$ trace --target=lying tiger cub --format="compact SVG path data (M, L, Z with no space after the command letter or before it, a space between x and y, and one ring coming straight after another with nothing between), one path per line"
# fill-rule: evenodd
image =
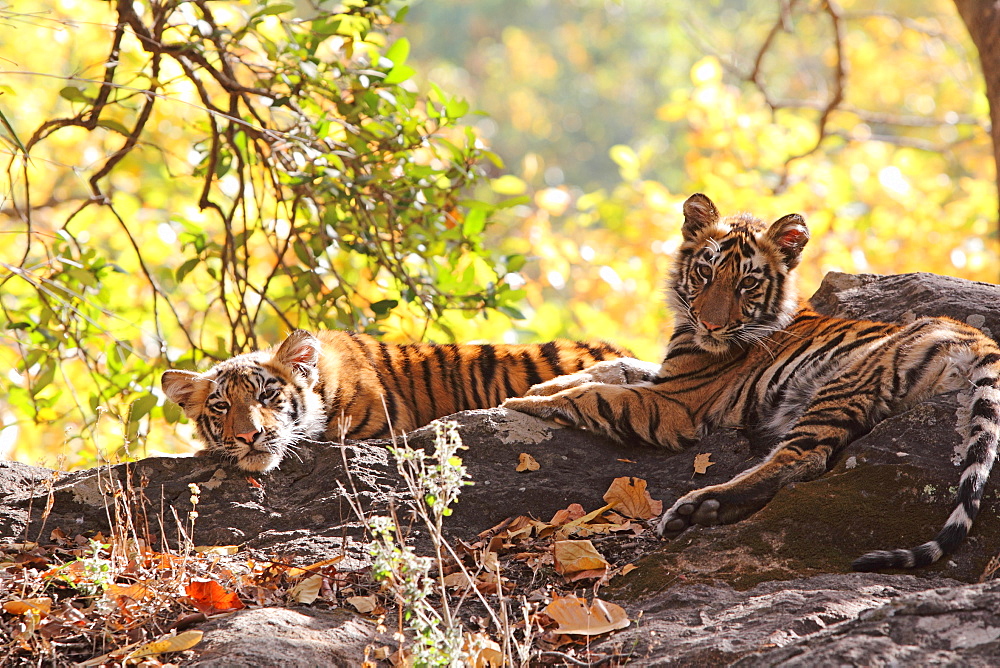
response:
M182 407L208 451L225 455L246 471L265 472L277 467L299 438L339 440L342 415L347 426L344 436L350 439L384 438L420 427L437 418L464 410L496 406L509 397L523 395L529 387L560 375L576 372L600 361L632 355L628 350L611 344L562 341L521 345L386 344L366 335L343 331L310 332L296 329L277 348L238 355L201 374L173 369L163 373L161 383L167 397Z
M699 193L684 202L683 242L676 255L669 281L669 302L675 314L674 330L661 366L629 360L603 363L585 371L532 388L528 397L506 400L505 407L595 431L623 442L652 444L678 450L693 444L712 428L743 428L752 437L778 441L769 458L726 483L695 490L681 497L658 521L657 533L674 535L693 524L733 523L761 509L786 484L820 477L849 443L872 429L877 422L934 395L958 389L971 391L971 401L958 416L967 449L955 509L936 538L912 550L872 551L853 562L856 570L923 567L952 551L963 541L976 515L996 455L1000 425L1000 347L977 329L946 318L921 318L906 326L827 317L797 305L790 276L810 236L803 218L793 213L767 226L748 213L721 218L713 202ZM601 381L623 376L610 366L626 368L627 384L611 385Z

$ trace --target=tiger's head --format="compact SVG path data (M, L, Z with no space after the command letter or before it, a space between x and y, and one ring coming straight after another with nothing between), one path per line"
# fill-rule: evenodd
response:
M791 322L798 305L794 282L789 276L810 236L803 218L797 214L786 215L768 226L757 218L745 213L721 218L715 204L703 194L694 194L684 202L683 242L675 257L669 281L668 300L675 314L675 332L691 332L694 345L708 353L721 354L761 339Z
M326 423L322 400L312 389L317 384L320 343L310 332L295 330L277 349L242 354L222 362L202 374L180 370L168 370L162 375L161 385L168 398L181 406L187 416L195 425L199 437L208 452L220 454L233 460L243 470L263 473L276 467L300 438L316 437L323 433Z

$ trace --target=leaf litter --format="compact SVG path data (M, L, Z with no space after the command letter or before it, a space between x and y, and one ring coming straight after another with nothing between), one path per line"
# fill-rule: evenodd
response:
M71 535L56 527L45 541L0 544L0 664L14 666L35 665L38 656L53 657L52 666L173 666L193 658L203 635L193 625L246 608L304 605L349 609L381 621L393 607L366 571L339 571L340 557L301 566L279 556L268 562L239 555L239 546L190 546L184 550L154 549L137 537ZM545 521L525 516L513 517L480 534L473 543L458 542L459 563L443 563L446 587L452 596L462 598L473 587L486 596L521 596L533 611L519 624L525 634L532 632L539 647L562 657L586 651L587 638L626 627L630 620L622 608L595 595L600 586L639 568L635 563L619 563L601 550L614 545L605 541L617 538L629 541L652 539L645 522L659 515L663 504L650 498L643 479L628 477L615 479L604 496L607 505L588 511L575 502ZM477 639L477 665L492 666L500 653L484 626ZM589 602L573 591L583 583L595 593ZM378 648L371 656L390 656L388 648ZM405 661L405 651L390 655Z

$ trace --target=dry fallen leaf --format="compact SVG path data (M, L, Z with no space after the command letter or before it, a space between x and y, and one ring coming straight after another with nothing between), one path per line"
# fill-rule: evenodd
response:
M531 471L537 471L540 467L539 463L529 454L525 453L519 453L519 463L516 468L516 472Z
M597 635L629 626L630 622L626 613L620 606L595 598L589 606L585 599L574 596L555 597L543 612L559 624L555 632L561 634L586 635Z
M694 474L705 474L710 466L714 465L716 463L710 461L711 453L701 453L695 456L693 465L694 465Z
M555 525L561 525L582 517L586 514L582 506L578 503L571 503L566 509L558 510L548 524Z
M246 607L235 593L226 591L217 581L211 580L194 579L185 588L185 592L195 606L202 612L208 615L231 610L237 610Z
M503 655L500 645L484 633L470 633L466 632L464 650L469 656L469 665L479 668L498 668L503 665Z
M19 615L23 615L30 612L43 615L48 614L51 609L52 600L48 597L21 599L8 601L3 604L3 609L10 614Z
M621 570L620 575L626 575L639 567L634 564L626 564Z
M187 650L199 643L203 636L203 631L197 630L189 630L178 634L163 637L142 646L130 653L127 658L131 659L171 652L175 652Z
M458 571L447 575L443 579L444 586L456 588L461 587L468 589L475 585L473 581L464 571Z
M359 613L366 614L372 612L379 606L375 596L353 596L346 599L346 602L355 608Z
M208 555L229 555L236 554L239 550L239 546L235 545L225 545L221 546L196 546L194 549L196 553Z
M338 555L336 557L325 559L303 567L293 567L288 569L287 574L287 578L292 579L297 578L307 574L317 574L320 570L329 566L334 565L343 560L344 555Z
M288 595L291 600L305 605L312 604L318 598L323 582L323 576L318 574L314 574L300 581L288 591Z
M497 552L491 552L487 551L482 554L479 563L483 569L489 572L495 572L499 566L499 560Z
M553 546L554 563L556 572L562 575L569 575L577 572L607 569L610 565L596 549L589 540L569 540L565 541L554 541Z
M644 479L632 477L621 477L614 479L603 498L611 507L627 516L639 519L649 519L659 516L662 512L662 502L651 498L646 488L647 484Z
M135 583L131 585L120 585L113 583L108 586L105 593L108 598L126 598L135 601L141 601L152 596L156 593L146 585L141 583Z

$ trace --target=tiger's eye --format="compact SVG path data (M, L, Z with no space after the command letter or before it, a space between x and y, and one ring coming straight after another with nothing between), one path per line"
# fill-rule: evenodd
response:
M698 265L696 271L703 279L707 280L711 279L712 275L712 271L710 266L705 265Z
M753 276L747 276L742 279L740 285L740 289L746 291L751 290L755 288L760 284L760 280Z

